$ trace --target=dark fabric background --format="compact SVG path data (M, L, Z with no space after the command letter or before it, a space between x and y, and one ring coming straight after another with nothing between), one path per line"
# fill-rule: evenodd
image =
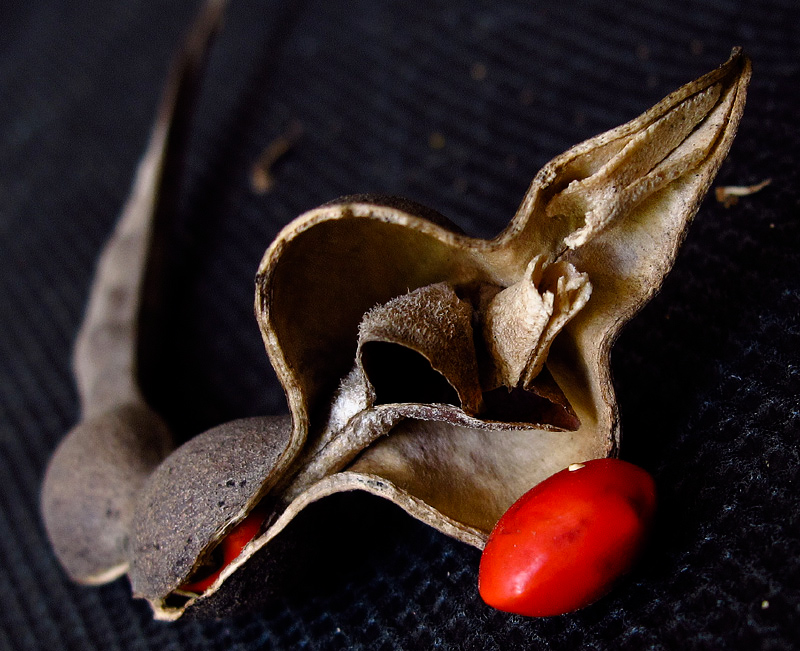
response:
M509 220L539 166L574 143L634 117L673 89L725 61L732 46L743 45L754 61L753 81L741 130L717 183L752 184L771 177L773 185L727 209L710 198L705 202L662 293L634 320L615 347L613 361L624 430L622 456L655 474L662 504L653 544L643 562L609 597L577 614L534 621L484 607L475 589L479 552L431 530L374 497L338 495L307 514L320 524L319 547L310 560L288 558L287 563L311 563L312 576L262 611L221 621L153 623L145 603L132 601L126 579L96 589L70 585L49 550L37 512L39 486L48 455L79 414L68 361L99 249L111 229L144 146L169 56L198 5L191 0L96 3L91 0L12 2L0 6L0 649L800 649L800 530L797 439L800 428L800 130L800 7L795 0L619 0L468 2L377 0L232 0L225 30L215 45L193 131L179 212L174 221L167 288L173 299L162 325L168 348L147 395L184 437L232 417L285 411L284 398L266 359L252 312L253 276L263 251L281 227L301 212L345 193L378 192L402 195L436 208L473 235L492 236ZM294 120L301 121L305 135L276 169L274 191L260 197L248 189L249 169L263 148Z

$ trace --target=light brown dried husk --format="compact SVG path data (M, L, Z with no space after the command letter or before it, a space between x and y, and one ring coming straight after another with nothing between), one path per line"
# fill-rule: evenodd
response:
M225 596L226 582L241 592L249 558L268 556L271 543L307 505L335 492L360 490L383 497L447 535L481 549L492 526L513 501L537 482L574 462L618 454L620 437L619 419L609 368L609 351L622 326L654 295L673 263L687 227L729 149L743 109L751 66L738 49L723 66L676 91L637 119L576 146L547 164L536 176L514 219L500 236L490 241L469 238L446 227L442 219L408 202L367 197L348 198L312 210L288 225L266 252L257 275L256 311L267 350L287 395L291 417L284 460L263 478L273 510L266 529L202 596L187 595L178 606L163 592L146 594L158 618L175 619L188 608L214 613L214 603L241 603L246 594ZM352 366L359 350L359 325L370 310L421 288L441 283L474 293L476 287L507 288L522 279L531 260L539 254L547 264L569 264L591 282L591 298L552 340L545 366L580 421L575 431L492 422L466 413L458 404L376 404L367 377ZM244 513L217 525L213 545ZM191 575L173 577L174 589Z
M141 327L153 310L153 282L158 280L156 250L162 245L155 233L158 221L175 206L175 172L182 162L184 141L188 132L188 120L208 48L222 21L226 0L205 0L183 46L174 58L146 151L138 167L130 195L99 260L90 292L87 309L75 344L73 369L81 404L81 420L67 433L48 463L40 496L41 510L46 532L62 566L74 581L89 584L102 584L124 574L129 567L127 549L134 503L148 476L174 446L168 426L146 403L140 390L138 365L145 337Z

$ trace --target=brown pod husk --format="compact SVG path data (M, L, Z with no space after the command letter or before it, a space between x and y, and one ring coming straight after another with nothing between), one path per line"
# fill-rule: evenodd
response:
M135 497L141 490L146 479L171 449L171 439L168 428L154 412L141 403L122 405L78 425L64 438L51 459L44 478L41 497L42 513L49 537L59 560L72 579L87 584L104 583L125 573L128 569L127 552Z
M225 598L226 582L242 587L249 557L276 559L269 551L292 519L309 504L340 491L361 490L386 498L436 529L480 548L497 519L526 489L573 462L617 454L619 447L619 419L609 369L609 351L622 326L654 295L672 265L687 227L730 146L742 111L750 69L747 59L737 50L725 65L678 90L634 121L582 143L552 161L536 176L516 216L501 236L489 241L466 238L404 201L357 197L313 209L287 226L266 252L257 277L256 312L269 356L286 391L292 418L283 468L267 474L268 525L207 591L180 602L180 585L192 577L181 571L164 574L173 582L159 581L161 595L149 597L157 618L173 619L190 607L212 613L211 603L233 603L242 596ZM244 515L218 523L218 532Z
M435 402L459 404L466 413L475 416L482 408L482 395L472 329L472 306L457 296L451 285L439 282L405 294L367 312L361 323L357 356L367 380L367 387L374 391L373 404L382 404L414 402Z
M158 619L175 619L187 612L205 615L231 614L244 605L257 574L276 575L296 527L286 528L307 506L333 493L359 490L385 498L438 530L480 549L500 515L531 486L573 462L618 454L619 420L609 369L609 351L622 326L654 295L673 263L685 231L731 145L743 108L751 65L738 49L723 66L676 91L637 119L576 146L551 161L537 174L510 225L493 241L468 238L433 211L401 199L360 196L345 198L306 213L284 228L266 252L257 274L256 313L266 348L287 396L290 415L232 422L204 433L180 447L150 472L166 448L148 437L165 428L142 404L134 371L149 234L167 180L164 171L179 153L168 133L188 118L179 91L193 85L200 61L224 8L223 0L209 0L180 58L128 206L100 264L74 365L86 417L99 420L79 424L53 459L42 499L49 536L72 577L93 583L109 579L130 565L134 593L147 599ZM100 508L123 469L132 473L117 499L127 510L111 544L91 544L90 517L76 514L72 527L53 526L52 512ZM73 497L60 488L94 446L102 452L95 490ZM250 513L258 513L260 529L231 563L221 566L217 552ZM220 572L208 587L193 588L215 563ZM143 428L118 425L141 417L151 424ZM129 273L119 275L114 260L129 261ZM119 279L133 278L120 293Z
M268 478L272 477L286 449L291 429L291 422L288 415L237 420L220 425L195 437L174 451L152 474L138 496L137 515L131 530L132 546L130 575L134 595L153 600L170 592L202 563L218 541L248 512L255 506L269 488Z

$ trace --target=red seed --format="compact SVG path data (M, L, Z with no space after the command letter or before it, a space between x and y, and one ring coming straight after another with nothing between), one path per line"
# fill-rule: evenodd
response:
M571 466L540 483L523 496L500 518L488 540L482 556L479 574L479 592L486 603L500 610L528 616L547 616L563 614L589 605L607 593L618 578L632 568L644 545L655 512L656 496L654 480L646 471L632 464L614 459L598 459Z
M219 544L222 554L222 564L208 575L180 586L180 590L201 594L215 582L225 568L239 556L249 542L253 540L258 533L264 520L264 514L255 509L241 522L235 526Z

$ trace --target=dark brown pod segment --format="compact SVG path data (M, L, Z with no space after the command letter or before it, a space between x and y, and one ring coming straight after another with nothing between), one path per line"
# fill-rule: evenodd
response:
M49 464L42 490L42 512L53 547L61 563L74 579L86 583L104 583L127 571L127 550L133 511L133 499L141 490L145 480L171 449L171 439L167 427L158 416L142 403L124 405L103 413L76 426L62 441Z
M306 506L336 492L361 490L387 499L438 530L480 549L500 515L531 486L571 463L618 453L621 432L609 367L610 349L622 326L654 295L671 267L688 226L732 142L743 110L750 62L737 49L723 66L684 86L631 122L577 145L548 163L536 176L509 226L494 240L478 240L456 232L430 211L402 200L355 196L309 211L284 228L264 255L256 280L256 314L269 356L287 395L290 417L231 422L191 440L162 462L138 492L129 553L134 590L149 601L158 619L175 619L187 611L228 614L246 599L246 574L252 568L273 573L288 537L284 530ZM187 590L233 538L255 508L262 521L205 589ZM125 382L119 393L130 402Z
M229 422L202 433L181 446L163 461L140 492L132 529L132 547L130 575L134 595L149 599L156 599L168 593L184 581L203 563L215 544L248 512L255 506L266 491L289 441L291 422L288 416L245 419Z

